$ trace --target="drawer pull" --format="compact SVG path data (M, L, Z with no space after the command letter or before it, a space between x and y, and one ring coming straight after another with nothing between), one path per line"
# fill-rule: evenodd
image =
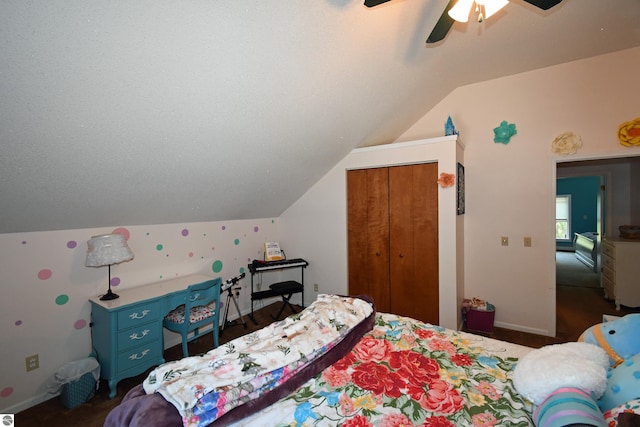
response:
M152 311L150 310L143 310L141 314L140 316L140 314L136 312L129 315L129 318L132 319L142 319L146 316Z
M138 333L134 333L129 336L130 339L133 340L140 340L142 339L149 334L150 330L147 329L142 331L141 335L138 335Z
M129 359L132 360L140 360L144 358L150 350L148 349L146 349L142 351L140 355L139 355L136 353L129 356Z

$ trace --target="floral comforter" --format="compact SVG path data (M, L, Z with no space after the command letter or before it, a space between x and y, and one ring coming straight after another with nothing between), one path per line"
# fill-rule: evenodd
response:
M371 304L363 299L320 294L317 300L301 313L294 315L212 350L204 355L185 358L164 364L152 371L142 384L147 394L159 393L178 410L185 426L206 426L237 407L250 403L289 381L310 365L317 362L333 348L340 344L346 336L363 325L370 316L369 331L373 322L374 310ZM335 358L332 362L346 353L363 334L364 329L343 353Z
M457 426L533 426L531 418L532 405L518 395L511 381L512 372L518 359L528 352L528 348L471 334L461 333L390 314L377 314L374 329L363 337L351 352L276 404L242 421L236 425L305 426L417 426L434 427Z

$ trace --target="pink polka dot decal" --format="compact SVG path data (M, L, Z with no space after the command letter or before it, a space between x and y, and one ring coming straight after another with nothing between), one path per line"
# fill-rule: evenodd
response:
M186 236L185 237L189 235L189 230L187 229L183 229L181 232L182 236Z
M111 286L117 286L121 283L121 279L118 277L112 277L110 282Z
M38 275L37 275L40 280L47 280L52 277L52 271L48 269L43 269L38 272Z
M1 397L5 398L10 396L13 392L15 390L11 387L6 387L0 391L0 397Z
M77 246L77 242L72 240L68 242L67 243L67 248L72 249L76 247Z
M112 232L112 234L120 234L124 235L125 239L128 240L129 240L130 234L129 230L123 227L121 227L114 229Z
M88 322L84 319L78 319L74 324L74 328L78 330L80 330L86 327L87 323Z

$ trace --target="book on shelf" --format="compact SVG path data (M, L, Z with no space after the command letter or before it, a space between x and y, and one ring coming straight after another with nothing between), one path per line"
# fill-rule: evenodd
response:
M273 261L285 259L283 253L279 246L279 242L265 242L264 247L265 261Z

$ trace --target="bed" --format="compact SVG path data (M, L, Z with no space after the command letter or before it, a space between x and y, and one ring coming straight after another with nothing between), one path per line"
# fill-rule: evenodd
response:
M529 352L530 348L423 323L413 319L386 313L377 313L368 297L343 297L319 294L318 300L300 313L262 329L229 342L201 356L195 356L162 365L152 372L144 383L132 389L106 418L105 427L239 425L256 426L333 425L356 426L382 425L461 426L531 426L532 405L517 393L511 380L511 374L519 358Z
M598 233L592 232L585 232L581 233L575 233L574 241L575 253L576 258L595 272L598 272L597 253L598 255L597 238Z

